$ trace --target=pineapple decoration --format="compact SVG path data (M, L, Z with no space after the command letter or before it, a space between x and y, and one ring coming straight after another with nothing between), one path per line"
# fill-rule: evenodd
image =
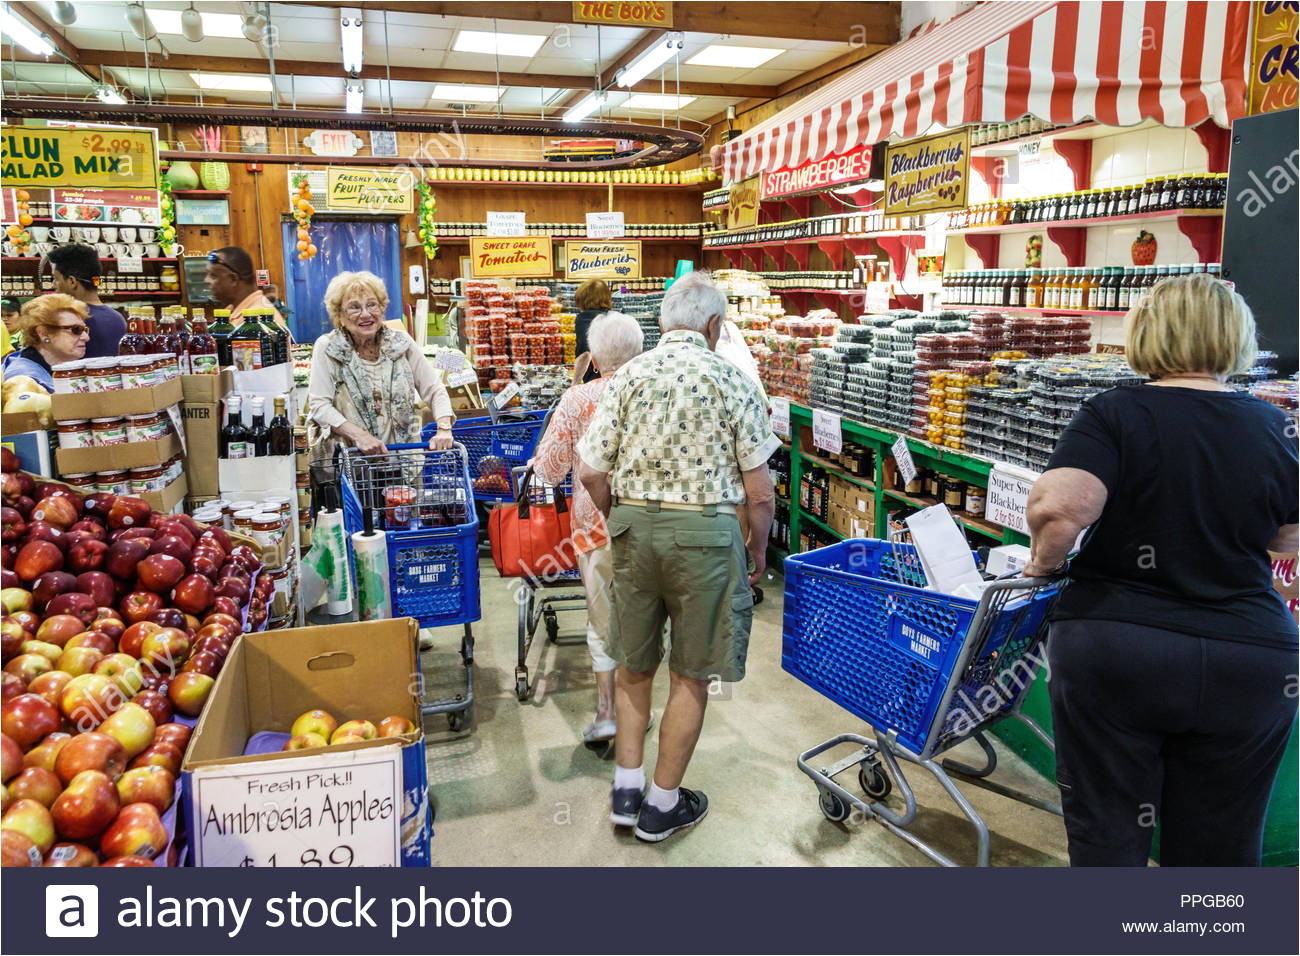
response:
M17 215L17 223L7 226L7 234L17 253L22 256L26 256L32 244L32 238L27 228L33 223L33 218L30 214L29 207L30 195L27 190L19 188L15 192L15 200Z
M306 260L315 257L318 251L316 245L311 242L310 233L311 217L315 210L310 201L311 193L309 182L305 174L297 174L293 179L296 195L292 201L293 215L298 224L297 235L298 260Z
M427 259L433 259L437 253L436 231L434 217L436 210L436 200L432 190L426 183L420 183L417 187L420 196L418 210L418 237L424 247Z
M161 180L161 193L160 200L161 222L158 235L160 245L168 256L173 254L177 236L175 225L175 208L171 182L164 176Z

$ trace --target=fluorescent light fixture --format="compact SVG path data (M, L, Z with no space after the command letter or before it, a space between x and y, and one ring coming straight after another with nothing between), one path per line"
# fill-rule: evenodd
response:
M237 39L243 37L243 21L238 14L222 14L207 12L193 11L200 19L202 32L205 36ZM193 8L184 11L165 9L148 8L147 12L158 32L165 34L187 36L185 29L185 18Z
M622 87L631 87L649 75L670 59L681 49L683 42L683 33L670 33L654 46L644 52L617 75L617 84Z
M119 105L124 105L127 101L121 94L111 87L105 86L101 86L96 91L96 96L101 103Z
M753 68L759 66L786 51L779 48L768 48L711 44L686 61L686 65L699 66L744 68Z
M489 54L497 54L502 56L533 57L548 38L544 35L522 34L461 30L454 41L452 49L458 52Z
M4 8L0 10L0 31L7 35L15 42L31 53L41 56L50 56L55 52L54 47L38 33L25 21Z
M344 9L340 12L342 60L344 70L349 73L359 73L363 67L364 50L364 33L361 9Z
M216 91L259 92L270 93L272 88L270 77L247 74L231 74L190 72L189 76L196 86L207 91Z
M349 83L345 89L346 112L352 114L361 113L363 110L363 102L364 94L363 87L358 83Z
M694 101L697 97L659 94L641 93L632 95L621 105L624 109L654 111L662 110L674 110L685 106Z
M462 102L495 102L502 96L504 89L500 87L481 85L453 84L435 84L431 96L431 101Z
M563 121L567 123L579 123L598 109L606 100L608 94L598 91L593 91L564 114Z

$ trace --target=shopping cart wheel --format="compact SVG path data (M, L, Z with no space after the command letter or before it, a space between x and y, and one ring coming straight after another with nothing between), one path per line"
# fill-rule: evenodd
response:
M836 823L843 822L849 818L851 811L851 807L837 795L828 790L821 789L819 797L820 808L827 820Z
M889 776L879 764L874 762L863 764L859 770L858 781L865 794L875 800L884 800L892 791L892 782Z
M526 668L519 667L516 669L515 684L515 691L518 702L523 702L528 698L529 694L528 673Z
M556 611L551 608L547 608L544 613L544 617L548 642L555 643L558 638L558 621Z
M471 714L469 710L460 712L452 712L448 713L448 717L449 729L454 732L458 732L464 728L470 723L471 718Z

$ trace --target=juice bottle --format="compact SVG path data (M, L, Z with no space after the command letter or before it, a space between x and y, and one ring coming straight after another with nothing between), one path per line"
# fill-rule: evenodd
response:
M1097 295L1100 277L1100 271L1085 271L1080 283L1079 309L1096 309Z
M132 355L147 354L147 347L140 330L141 326L138 310L133 307L128 309L127 331L118 344L118 355Z
M157 335L159 347L158 351L162 353L168 353L176 355L181 374L188 374L188 369L181 340L176 330L174 313L169 309L165 309L162 317L160 330Z
M1044 287L1044 300L1043 309L1060 309L1060 301L1063 278L1062 269L1053 269L1046 280Z
M243 314L240 326L231 333L231 347L233 363L236 369L243 371L256 370L263 368L263 357L266 351L265 337L266 332L257 319L256 310L249 310Z
M164 352L162 337L158 331L156 319L151 309L146 307L146 311L142 312L141 319L142 328L141 333L146 343L145 349L147 354L160 354Z
M230 335L235 331L230 321L230 310L225 308L215 309L212 325L209 330L216 344L219 367L228 367L234 364L232 356Z
M189 374L215 374L219 373L217 346L214 336L208 332L206 319L197 314L193 321L193 330L186 345L186 352L189 369Z

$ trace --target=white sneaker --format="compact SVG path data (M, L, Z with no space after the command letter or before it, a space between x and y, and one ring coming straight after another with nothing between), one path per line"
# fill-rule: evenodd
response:
M421 629L419 632L419 641L418 646L421 651L426 651L432 649L434 644L433 634L431 629Z

